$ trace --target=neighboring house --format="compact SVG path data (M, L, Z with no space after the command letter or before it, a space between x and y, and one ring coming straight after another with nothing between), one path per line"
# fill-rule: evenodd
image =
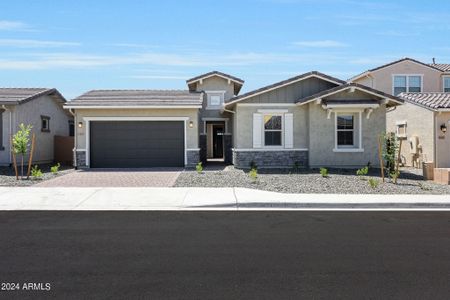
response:
M11 136L16 133L21 123L26 125L31 124L33 127L32 131L36 136L35 151L33 157L33 162L38 163L54 162L54 135L69 136L71 131L74 132L72 117L67 111L63 109L63 105L66 101L64 97L55 89L39 88L0 88L0 144L0 165L4 166L11 165L12 161L11 144L10 145Z
M403 140L401 154L404 165L421 167L421 162L434 162L436 167L450 167L450 137L446 130L450 123L450 64L428 64L410 58L406 58L369 70L350 79L350 81L366 85L391 94L396 95L405 100L405 104L387 112L387 131L397 133L398 137Z
M189 90L181 91L159 90L102 90L90 91L64 105L75 115L76 130L75 141L76 167L174 167L193 166L199 162L223 161L241 168L247 168L253 163L262 168L303 166L358 167L369 164L378 165L377 143L378 135L386 130L386 109L404 103L401 99L359 84L349 84L336 78L313 71L238 96L244 80L215 71L187 80Z

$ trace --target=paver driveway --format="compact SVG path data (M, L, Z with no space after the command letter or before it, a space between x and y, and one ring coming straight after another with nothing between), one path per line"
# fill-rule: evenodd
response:
M178 168L157 168L153 169L102 169L78 170L62 176L57 177L53 179L36 184L35 187L169 187L173 186L182 169Z

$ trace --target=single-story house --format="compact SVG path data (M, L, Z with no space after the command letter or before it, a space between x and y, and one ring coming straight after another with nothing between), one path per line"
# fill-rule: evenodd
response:
M38 163L49 163L54 161L54 136L68 136L74 133L73 117L62 107L66 100L55 88L0 88L0 165L4 166L8 166L12 164L11 142L11 136L16 133L21 123L33 125L32 132L36 135L35 151L33 157L33 162Z
M435 92L431 93L402 93L398 96L405 100L405 104L389 111L387 114L387 130L391 132L396 132L398 137L403 140L401 154L403 163L408 166L412 166L421 167L421 162L434 162L436 168L450 168L450 132L447 132L450 127L450 93L440 92Z
M377 143L378 135L386 130L386 110L401 104L404 100L366 86L346 82L316 71L310 72L239 95L244 80L218 71L214 71L187 80L188 90L94 90L79 96L65 105L75 116L76 131L75 140L75 165L80 168L93 167L173 167L194 166L200 161L205 163L220 161L233 164L240 168L248 168L251 163L264 168L301 166L358 167L369 164L378 165Z

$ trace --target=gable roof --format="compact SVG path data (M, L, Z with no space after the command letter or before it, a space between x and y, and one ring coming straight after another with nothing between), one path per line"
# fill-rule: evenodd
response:
M51 96L55 99L63 103L67 101L59 92L59 91L53 88L0 88L0 105L19 105L35 99L41 96L47 95Z
M265 93L284 86L300 81L313 77L319 78L329 82L335 83L337 85L341 85L347 83L344 81L339 79L325 74L317 71L311 71L276 83L269 85L263 87L246 93L236 97L230 99L228 103L225 104L225 106L231 105L235 103L254 96Z
M110 108L137 107L185 107L200 108L203 101L203 94L200 92L193 92L186 90L92 90L78 97L67 103L66 108L94 108L99 107Z
M442 70L432 64L427 64L417 60L410 58L406 57L383 65L377 67L363 72L347 80L349 82L356 80L364 76L368 75L372 72L391 66L402 62L407 61L413 62L421 65L427 67L431 68L437 71L441 71L442 73Z
M439 69L443 72L450 72L450 64L431 64L429 65Z
M220 77L227 80L235 83L234 87L234 94L238 94L244 83L244 80L243 80L239 78L219 71L212 71L207 73L206 73L192 78L187 80L186 81L190 89L195 89L190 86L195 83L214 76Z
M434 110L446 109L450 109L450 93L444 93L440 92L438 93L400 93L399 97L410 103L416 104L420 106Z
M371 94L375 96L388 99L400 104L404 103L404 100L400 98L369 87L360 84L354 83L346 83L346 84L338 86L334 88L329 89L304 98L299 99L295 104L302 105L311 102L319 98L323 98L346 90L354 88L361 91Z

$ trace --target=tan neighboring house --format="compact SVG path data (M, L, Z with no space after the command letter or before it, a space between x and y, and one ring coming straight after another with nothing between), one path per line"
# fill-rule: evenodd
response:
M8 166L12 164L12 157L10 139L12 134L16 133L21 123L27 124L31 124L36 137L36 145L33 160L36 163L48 163L54 161L54 136L68 136L74 132L73 118L67 111L63 109L63 105L66 101L64 97L55 89L39 88L0 88L0 165L4 166Z
M65 106L75 117L76 130L75 139L75 165L80 168L179 167L193 167L200 161L206 164L219 161L233 164L239 168L248 168L252 163L262 168L291 168L295 165L306 167L360 167L368 164L379 165L377 150L377 136L386 129L386 110L403 103L402 99L360 84L352 84L316 71L306 73L239 95L240 90L244 83L242 79L217 71L213 71L187 80L187 90L96 90L88 92L69 102Z
M446 129L450 126L450 64L428 64L409 58L405 58L361 73L348 81L365 85L400 97L406 101L404 105L388 110L386 117L387 123L387 131L397 133L398 137L403 139L401 156L405 165L421 167L421 162L433 162L437 168L450 168L450 136Z

